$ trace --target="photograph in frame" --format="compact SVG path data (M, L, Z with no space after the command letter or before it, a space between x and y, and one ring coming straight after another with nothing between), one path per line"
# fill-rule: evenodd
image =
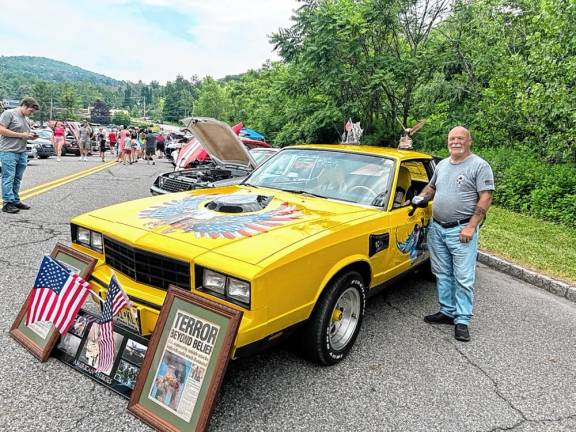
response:
M36 323L30 327L25 325L27 307L32 293L30 292L20 310L10 329L10 335L18 342L34 355L40 362L45 362L48 358L52 350L58 341L59 333L55 327L49 323ZM80 270L79 274L83 279L87 280L95 267L97 260L60 243L57 243L50 255L52 258L56 259L61 263L66 260L73 264Z
M175 287L170 287L148 349L128 406L130 412L156 429L169 431L184 430L202 431L207 426L233 347L241 317L243 312Z

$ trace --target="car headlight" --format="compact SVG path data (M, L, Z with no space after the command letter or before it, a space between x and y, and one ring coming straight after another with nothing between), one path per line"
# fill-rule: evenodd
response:
M78 227L77 234L77 242L86 246L90 247L91 244L90 239L90 232L89 230L84 228Z
M103 243L102 234L97 232L92 232L91 235L91 248L101 252L103 251Z
M250 304L250 283L233 278L229 278L228 281L227 293L229 297L236 299L244 303Z
M103 253L103 236L101 233L97 232L72 224L71 226L72 230L72 241L92 249L100 253Z
M158 183L160 187L163 187L164 185L165 179L163 177L159 177L159 179Z
M211 270L197 266L196 269L196 282L197 289L208 292L213 295L246 308L250 308L251 300L251 286L250 282L242 280Z
M216 292L225 296L226 292L226 276L216 272L206 269L205 269L203 273L203 278L202 285L205 289Z

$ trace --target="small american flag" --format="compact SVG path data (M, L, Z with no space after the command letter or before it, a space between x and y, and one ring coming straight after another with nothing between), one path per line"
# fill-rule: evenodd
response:
M30 325L39 322L45 321L53 323L60 333L64 334L68 331L90 291L90 284L77 275L65 268L51 257L45 256L41 263L31 295L27 310L26 325Z
M108 292L103 308L101 317L98 323L100 326L99 344L100 354L98 365L96 369L99 372L104 372L110 369L114 362L114 356L115 348L114 344L113 317L118 314L122 308L129 306L130 302L128 297L122 289L115 275L110 280Z

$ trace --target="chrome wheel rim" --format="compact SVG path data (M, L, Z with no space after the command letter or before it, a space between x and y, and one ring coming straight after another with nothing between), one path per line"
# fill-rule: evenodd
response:
M328 330L328 336L331 347L335 350L340 350L346 347L354 335L359 322L361 303L360 294L357 289L350 287L343 292L338 299L333 310Z

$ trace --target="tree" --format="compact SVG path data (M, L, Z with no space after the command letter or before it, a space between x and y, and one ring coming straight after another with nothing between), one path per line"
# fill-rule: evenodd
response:
M122 125L126 127L130 125L131 121L130 115L127 112L123 111L116 111L113 115L111 119L111 122L116 125Z
M109 124L111 119L110 114L110 110L108 106L104 102L100 100L96 100L92 109L91 113L91 122L95 123L104 124Z
M62 88L60 98L60 102L61 106L65 109L65 117L68 119L76 119L76 110L79 105L79 99L75 89L71 84L64 84Z
M215 81L211 77L207 77L201 84L199 93L194 112L195 115L216 118L225 121L229 121L230 108L231 102L224 86Z
M34 117L36 119L42 124L49 118L51 101L52 91L51 85L45 81L38 81L33 84L32 90L32 94L39 104L40 108L36 113Z

